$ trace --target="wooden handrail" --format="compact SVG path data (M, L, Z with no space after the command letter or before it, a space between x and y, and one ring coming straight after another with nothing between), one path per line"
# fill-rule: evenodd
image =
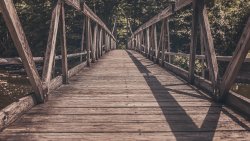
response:
M233 56L216 56L218 61L226 62L230 62L232 60ZM191 54L179 53L169 52L165 52L165 55L176 56L188 57L189 59L190 55ZM206 59L206 56L204 55L196 55L196 59L201 59L199 60ZM250 62L250 58L246 58L244 62Z
M105 23L103 23L103 22L89 7L84 3L83 2L83 7L81 10L81 4L80 0L68 0L64 1L67 2L65 3L73 7L77 10L82 12L85 16L89 17L90 19L94 21L105 30L108 34L109 35L115 40L116 40L112 33L111 32L107 27Z
M15 57L17 58L0 58L0 65L15 65L22 64L22 59L19 57ZM69 54L68 53L67 58L73 58L82 56L87 54L87 52L82 52L84 53L79 53ZM44 57L33 57L34 62L39 63L45 62L44 61ZM59 55L55 57L55 60L60 60L62 59L62 55Z
M53 66L56 60L62 59L62 79L64 84L67 84L68 78L78 70L84 66L83 64L76 67L75 71L70 73L68 69L67 58L81 56L81 61L83 61L82 55L87 55L87 64L92 60L92 62L99 59L103 53L103 45L105 45L105 52L116 48L116 45L112 42L117 42L111 32L98 16L88 7L85 3L81 6L80 0L58 0L57 3L52 12L50 28L45 57L37 57L33 58L30 48L22 27L12 0L0 0L0 8L2 12L5 22L11 34L13 40L18 51L20 58L10 58L0 59L0 64L23 64L36 95L36 99L38 103L44 103L47 99L48 92L52 77ZM84 22L83 27L89 30L83 30L82 37L81 47L81 51L84 51L85 32L87 35L87 39L88 48L85 48L88 52L73 54L67 54L67 50L65 22L65 10L64 12L65 3L72 6L77 10L83 13ZM57 40L58 32L60 32L59 37L60 35L61 56L55 56L55 49ZM44 61L43 74L42 78L40 78L36 67L35 66L35 62L41 62ZM96 26L94 35L91 29L93 25ZM95 24L91 24L90 21L91 19ZM88 21L88 25L84 23Z
M145 23L140 27L133 33L135 35L149 27L160 21L161 21L174 14L172 11L172 6L168 6L168 7L152 18L147 22ZM176 5L176 9L177 11L191 4L192 2L192 0L177 0Z
M175 10L178 11L192 3L193 12L192 15L192 22L190 50L190 54L175 53L171 52L170 44L169 31L169 23L167 22L170 17L173 13L172 6L168 6L168 7L145 23L136 30L132 35L128 41L127 45L128 49L132 49L140 52L157 63L158 63L160 60L163 66L165 61L165 55L172 56L181 56L189 58L189 69L188 76L190 84L194 84L195 76L194 70L195 66L195 59L207 60L206 62L209 70L210 80L212 84L213 88L213 93L216 100L220 101L224 100L228 93L236 77L243 62L250 62L250 58L246 58L248 52L250 48L250 16L249 18L241 38L237 46L237 48L233 56L216 56L214 44L209 21L208 16L208 12L206 7L205 0L177 0ZM223 79L219 78L219 72L218 61L230 62L225 74L224 73ZM162 24L161 28L161 32L159 40L155 30L155 25L160 22ZM197 55L196 51L197 47L201 47L201 51L203 55ZM169 63L171 63L171 57L169 57ZM197 40L200 39L200 42ZM140 40L145 39L147 40Z

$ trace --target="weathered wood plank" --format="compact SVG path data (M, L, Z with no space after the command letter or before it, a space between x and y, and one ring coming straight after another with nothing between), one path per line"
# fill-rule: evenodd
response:
M61 5L60 23L60 29L61 33L60 31L61 36L60 34L61 42L61 46L62 62L62 70L63 84L67 84L69 83L68 80L69 76L68 75L68 68L67 51L66 34L65 19L65 15L64 2L62 2Z
M86 21L87 23L86 17L84 17L83 22L82 28L82 32L81 45L81 54L84 50L84 46L85 48L86 50L85 43L85 37L86 31L85 33L86 29ZM80 62L83 62L83 56L80 57Z
M92 43L92 49L91 53L92 57L92 63L96 63L95 62L97 59L96 53L97 51L97 37L98 29L98 25L96 24L94 28L93 40Z
M7 107L0 111L0 131L1 131L5 128L11 124L16 120L23 114L27 111L31 109L36 103L36 102L35 98L31 96L28 96L21 99L17 102L15 102Z
M189 81L192 85L194 82L195 65L195 59L196 53L198 42L198 37L199 21L199 13L202 13L201 3L200 2L199 4L200 0L193 0L193 5L192 22L192 27L191 44L190 50L189 65Z
M154 49L156 60L157 63L159 60L159 54L158 53L159 49L157 35L157 29L155 24L153 27L153 35L154 39L153 37L154 43Z
M214 94L217 89L218 71L218 65L216 57L216 55L214 47L213 39L211 31L206 7L205 2L206 1L202 0L199 4L200 4L202 9L202 13L199 14L199 18L200 20L202 33L204 38L204 41L206 56L208 64L209 73L215 90L214 92Z
M90 55L91 50L90 52L91 48L91 36L90 31L91 33L91 27L90 18L86 17L87 19L87 65L90 66L91 62L90 63L91 57L91 53Z
M106 139L109 135L114 134L113 140L125 139L136 140L165 140L169 139L178 140L184 139L191 140L197 140L204 139L204 134L209 140L218 139L223 139L226 131L232 133L231 136L239 137L249 130L249 121L230 110L225 106L211 102L211 98L206 94L195 87L191 86L171 73L153 63L137 53L133 51L114 50L109 52L97 63L93 64L93 67L85 69L70 79L70 85L64 85L50 95L50 100L48 103L34 107L11 126L2 132L0 139L13 139L17 136L22 140L36 139L36 137L42 137L46 139L55 140L67 135L66 139L70 140L75 139L101 140ZM132 135L136 133L137 135L152 134L158 138L142 138ZM158 136L161 134L166 134L166 136ZM132 138L125 138L128 136Z
M130 141L138 140L141 141L155 141L172 140L176 140L176 138L172 132L156 133L139 133L139 130L138 132L132 133L84 133L86 134L80 133L26 133L10 134L0 137L0 139L5 140L17 140L15 139L28 141L41 140L47 140L54 141L61 140L59 141L78 140L99 141L107 140L110 141L125 141L123 140ZM204 137L208 137L205 139L211 140L211 135L214 135L213 140L221 140L225 141L238 140L243 140L243 137L248 138L249 138L249 134L247 131L245 132L240 131L236 132L223 131L221 132L215 132L217 133L209 132L176 132L175 134L178 138L180 140L204 140ZM28 140L27 136L29 136Z
M50 81L51 80L52 68L55 52L56 43L57 35L59 24L60 15L61 7L61 0L59 0L57 3L57 4L53 11L52 16L50 27L50 30L48 40L46 52L45 57L43 69L43 75L42 73L43 82L47 83L47 85Z
M147 46L147 48L146 46L147 50L146 52L148 56L146 57L149 57L150 53L150 45L151 47L150 38L150 30L148 27L146 30Z

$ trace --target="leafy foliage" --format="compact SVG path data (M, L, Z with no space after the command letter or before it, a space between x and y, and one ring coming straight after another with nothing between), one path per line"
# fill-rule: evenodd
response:
M127 39L131 34L130 30L134 31L141 25L168 6L168 2L164 0L90 0L85 0L87 4L107 25L111 30L116 20L116 31L119 47L124 49ZM207 3L209 10L209 17L213 36L217 54L220 55L232 55L239 39L247 19L250 14L250 0L212 0ZM56 1L46 0L14 0L18 13L30 45L34 56L44 56L48 35L52 10L55 5ZM192 18L192 8L190 6L178 12L170 18L171 42L172 50L176 52L189 52ZM83 16L72 8L66 5L67 44L70 52L75 52L79 51L82 31ZM0 53L1 57L13 57L18 56L8 31L2 18L0 18ZM60 53L60 49L58 48L58 54Z

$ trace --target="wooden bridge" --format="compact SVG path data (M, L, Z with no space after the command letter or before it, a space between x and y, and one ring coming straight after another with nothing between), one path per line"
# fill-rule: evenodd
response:
M0 7L2 14L11 34L21 59L6 59L5 63L22 61L35 93L25 97L3 109L0 113L0 140L26 140L112 140L116 141L123 140L147 140L151 141L172 140L250 140L250 124L249 120L250 110L250 100L230 91L231 87L244 60L250 47L250 18L247 24L236 50L232 57L216 57L205 5L203 0L179 0L172 6L168 7L138 29L132 36L128 42L128 50L116 50L116 40L104 23L84 4L77 0L59 0L53 11L47 49L44 61L44 67L41 79L34 64L39 58L33 58L26 38L14 6L11 0L0 0ZM189 71L179 68L171 63L171 56L180 54L171 53L170 47L168 19L173 13L192 3L193 5L193 24L191 42L191 55L183 54L190 57ZM64 9L64 4L71 5L84 15L81 53L73 55L67 55ZM62 59L62 75L52 79L51 71L55 57L55 43L58 30L60 32L62 55L57 59ZM195 59L206 60L209 70L209 80L194 73ZM222 79L218 78L218 71L217 58L222 58L230 63ZM82 63L72 69L68 70L67 57L80 56ZM196 55L196 50L199 30L205 55ZM158 41L156 26L158 22L162 24L160 38Z

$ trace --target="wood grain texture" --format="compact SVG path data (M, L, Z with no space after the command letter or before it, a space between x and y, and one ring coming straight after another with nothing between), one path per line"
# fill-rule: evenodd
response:
M59 24L60 22L60 30L61 46L62 62L62 70L63 84L68 84L68 77L69 79L68 71L68 67L67 50L66 34L65 19L65 13L64 2L61 3L61 9L60 20Z
M192 21L192 25L191 42L190 52L189 65L189 81L192 85L194 82L195 66L195 59L198 42L199 22L199 13L203 12L202 11L201 6L199 2L201 1L199 0L193 0L193 6Z
M52 68L54 60L55 52L56 42L59 25L60 14L61 10L61 0L59 0L56 5L52 13L51 23L50 25L50 29L47 46L46 50L44 63L43 70L42 79L43 77L43 82L47 83L47 85L50 81L52 76Z
M208 14L205 3L205 0L200 0L199 3L201 7L202 11L202 13L199 13L199 21L200 19L201 28L202 32L201 32L204 39L205 51L206 56L208 64L209 74L214 87L214 93L217 94L216 89L217 91L218 79L218 71L219 69L214 46L213 39L210 27L209 19L208 18Z
M83 13L88 17L95 22L96 22L96 24L100 25L106 32L109 36L110 36L115 40L116 40L112 33L111 32L103 22L90 8L84 3Z
M0 135L0 140L45 140L88 140L92 141L105 140L126 140L130 141L139 140L157 141L174 140L204 140L208 141L215 140L247 140L249 137L249 121L235 113L227 107L213 102L211 98L205 93L190 85L181 79L150 61L146 59L141 55L133 51L115 50L109 52L90 68L86 68L70 79L70 84L62 86L51 94L49 100L46 104L36 106L27 112L18 120L12 125L5 129Z
M87 65L90 66L91 64L90 59L91 61L91 53L90 55L91 49L91 33L90 35L91 31L91 25L90 21L91 23L90 18L86 17L87 23Z
M86 21L87 21L85 16L82 17L84 17L83 21L82 30L81 46L81 54L84 50L85 49L86 51L87 47L85 46L85 42L86 38L85 40L86 30ZM83 62L83 56L80 56L80 62Z

